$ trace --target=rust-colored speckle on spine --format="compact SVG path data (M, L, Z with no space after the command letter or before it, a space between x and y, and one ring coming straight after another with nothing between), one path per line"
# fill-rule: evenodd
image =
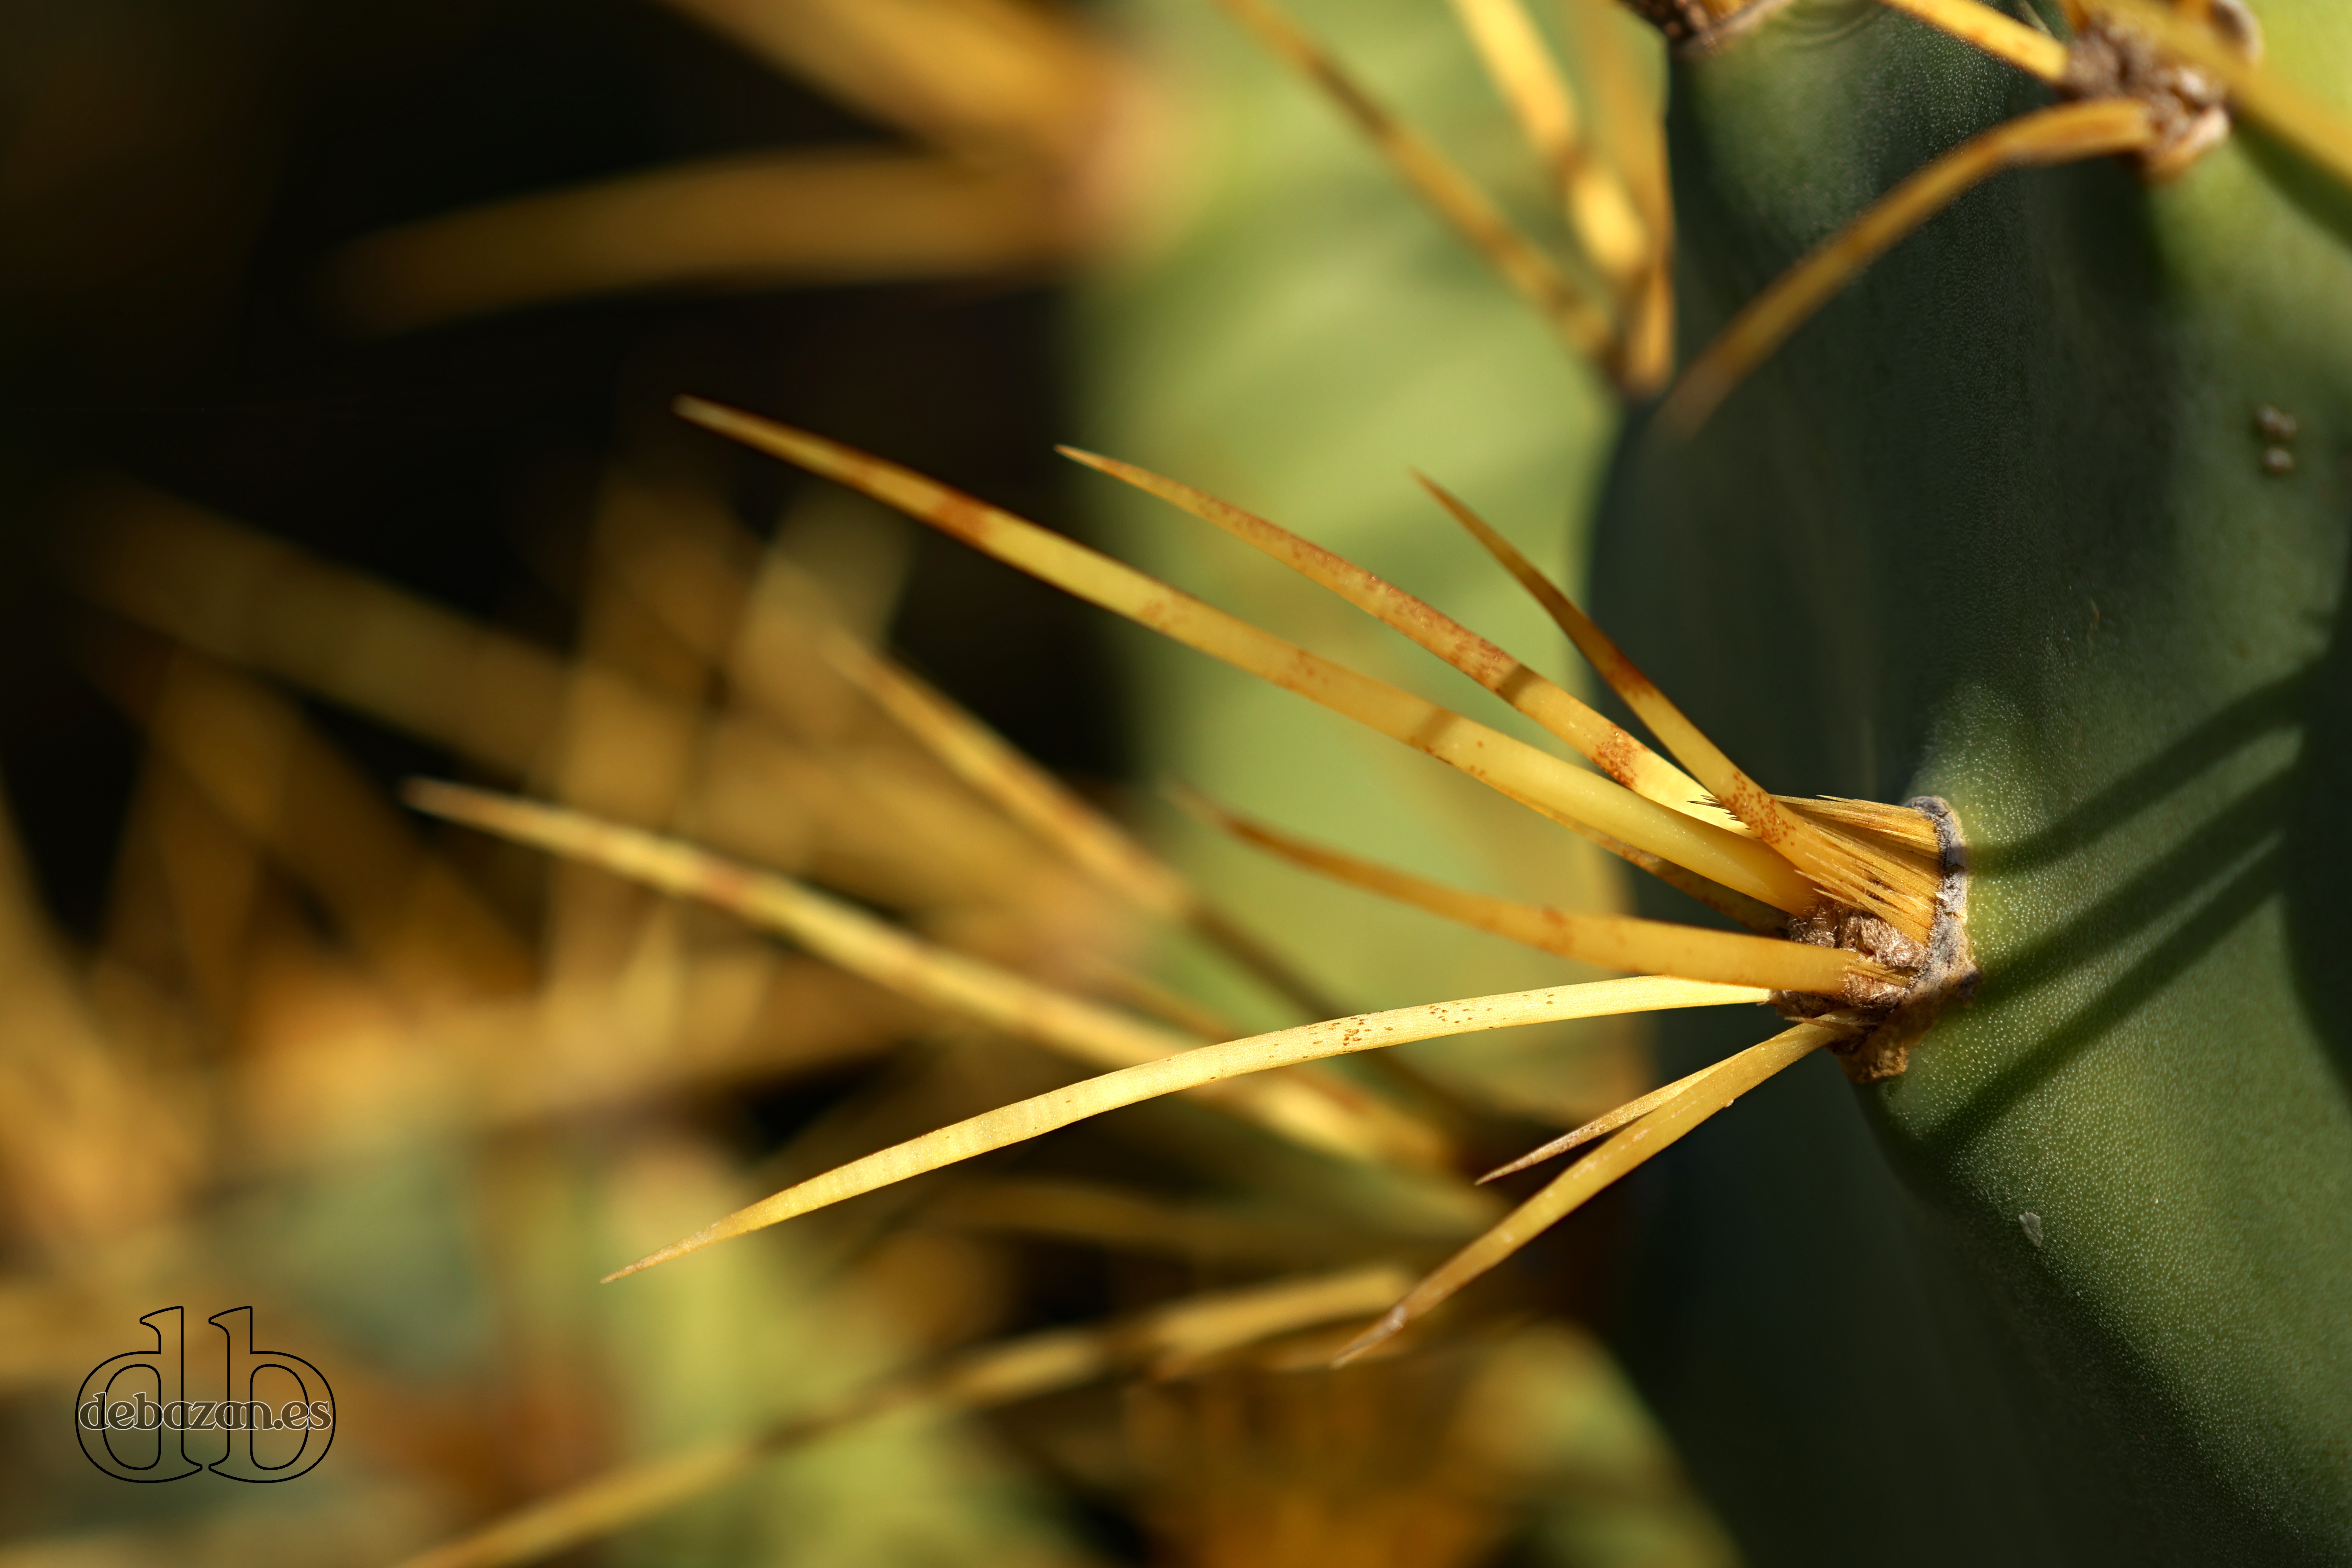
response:
M698 868L703 895L712 904L730 910L743 910L751 904L754 891L752 876L743 868L726 862L708 862Z
M987 532L988 509L970 497L943 487L933 503L933 514L937 526L961 538L976 541Z
M1641 759L1650 754L1647 748L1622 728L1611 724L1593 759L1606 774L1622 784L1633 787L1636 768Z
M1743 773L1735 775L1737 781L1722 801L1723 805L1763 842L1779 850L1790 835L1790 822L1778 808L1777 798L1765 792Z

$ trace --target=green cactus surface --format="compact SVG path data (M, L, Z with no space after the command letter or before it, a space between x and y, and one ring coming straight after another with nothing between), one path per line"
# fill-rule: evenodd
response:
M2340 1563L2352 1558L2352 691L2342 628L2352 447L2352 201L2281 144L2245 124L2180 178L2151 186L2118 160L2002 176L1965 197L1832 301L1687 441L1633 424L1605 502L1594 567L1598 614L1704 727L1775 789L1895 800L1932 793L1955 806L1972 855L1969 927L1985 977L1971 1005L1945 1016L1900 1079L1850 1092L1824 1069L1773 1090L1655 1179L1663 1215L1633 1356L1693 1464L1758 1562ZM1696 346L1772 278L1905 175L1977 132L2048 100L2039 84L1869 0L1792 0L1729 47L1676 68L1670 124L1685 342ZM2260 0L2273 68L2334 103L2352 101L2352 15L2324 0ZM1675 1057L1720 1054L1724 1019L1669 1025Z

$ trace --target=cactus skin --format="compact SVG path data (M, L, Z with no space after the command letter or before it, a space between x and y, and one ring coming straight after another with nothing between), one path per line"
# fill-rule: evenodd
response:
M2000 178L1906 242L1799 334L1686 448L1632 428L1605 500L1595 564L1597 608L1633 653L1748 768L1783 791L1951 800L1977 857L1969 925L1987 978L1973 1005L1939 1025L1899 1080L1851 1091L1825 1070L1759 1102L1656 1182L1665 1236L1627 1351L1700 1478L1758 1563L2340 1563L2352 1559L2352 630L2341 622L2352 500L2352 200L2245 127L2178 182L2151 189L2112 163ZM1677 68L1672 128L1685 331L1697 343L1779 270L1927 158L2042 99L2032 84L1868 0L1796 0L1732 48ZM2332 0L2257 0L2272 61L2339 104L2352 83L2352 16ZM2297 418L2291 474L2266 473L2252 416L2270 404ZM1710 1019L1678 1026L1669 1068L1733 1044Z

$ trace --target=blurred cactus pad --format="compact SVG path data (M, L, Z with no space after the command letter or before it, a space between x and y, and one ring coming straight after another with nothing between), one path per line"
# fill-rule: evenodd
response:
M1088 279L1078 317L1086 443L1223 495L1359 562L1509 648L1551 650L1559 639L1541 611L1411 483L1410 464L1508 520L1546 570L1580 588L1588 516L1617 425L1617 401L1442 224L1405 195L1362 136L1206 0L1144 0L1125 7L1179 104L1173 179L1150 232ZM1420 874L1574 910L1622 905L1618 863L1469 779L1165 639L1129 632L1116 644L1134 689L1140 771L1189 783L1293 829L1358 847ZM1185 865L1239 908L1258 909L1300 962L1351 1005L1375 1008L1601 974L1306 873L1202 827L1182 840ZM1407 114L1537 236L1560 238L1553 195L1501 109L1455 15L1436 0L1297 5L1379 97ZM1093 479L1086 488L1097 537L1112 553L1367 672L1446 704L1464 701L1460 677L1314 584L1139 493ZM1633 1088L1623 1021L1602 1018L1403 1047L1418 1067L1550 1114L1591 1115ZM1639 72L1619 85L1654 114L1664 64L1647 28L1629 13L1583 6ZM1481 718L1519 739L1549 742L1518 713L1481 709ZM1587 673L1554 658L1548 671L1575 686Z
M1822 1515L1858 1521L1836 1560L1930 1562L2341 1563L2352 1552L2352 1023L2346 1003L2347 691L2342 625L2352 378L2352 200L2301 153L2242 119L2229 140L2170 182L2146 184L2119 159L2005 176L1964 197L1821 311L1688 442L1638 424L1627 433L1598 531L1598 611L1727 747L1779 788L1891 800L1933 793L1954 805L1972 857L1969 924L1985 979L1971 1006L1946 1017L1901 1079L1856 1091L1885 1162L1853 1138L1829 1099L1749 1120L1671 1174L1670 1224L1713 1228L1757 1215L1766 1233L1730 1251L1676 1255L1641 1353L1694 1461L1761 1560L1822 1560ZM1719 50L1676 67L1670 126L1685 341L1701 342L1798 257L1929 159L2047 99L2038 83L1903 16L1850 0L1794 0ZM2274 69L2339 106L2352 100L2352 16L2313 0L2267 0L2257 11Z

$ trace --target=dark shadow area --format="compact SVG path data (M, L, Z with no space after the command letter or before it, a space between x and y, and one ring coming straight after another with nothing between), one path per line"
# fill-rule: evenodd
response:
M1984 1003L2037 988L2094 961L2138 932L2188 904L2200 888L2242 858L2247 849L2273 836L2292 778L2283 777L2247 794L2150 866L2074 918L2065 928L2016 952L2002 956L1991 968L1978 994Z
M2184 968L2199 960L2262 904L2280 892L2284 855L2273 849L2235 874L2180 925L2064 1023L2005 1068L1994 1082L1971 1096L1967 1111L1937 1129L1922 1143L1927 1153L1942 1162L1954 1159L1977 1133L2000 1121L2017 1103L2063 1068L2070 1059L2119 1025L2167 986L2176 983Z
M1990 877L2035 868L2087 847L2263 736L2296 724L2314 684L2315 677L2305 672L2259 688L2225 707L2054 823L2021 839L2005 843L1970 844L1969 850L1972 871Z
M2287 907L2288 937L2299 998L2324 1046L2338 1082L2352 1092L2352 994L2347 994L2347 975L2352 975L2352 833L2347 833L2347 789L2352 787L2352 563L2339 590L2334 633L2301 701L2302 742L2284 817L2286 827L2281 876Z
M2312 221L2332 231L2339 240L2352 241L2352 191L2347 191L2341 179L2313 164L2302 153L2242 116L2232 127L2234 138L2267 180Z

